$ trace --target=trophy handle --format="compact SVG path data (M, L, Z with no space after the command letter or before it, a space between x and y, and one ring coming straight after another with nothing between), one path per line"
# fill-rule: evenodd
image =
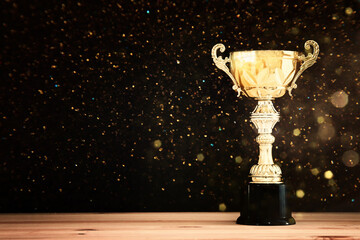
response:
M225 72L230 78L233 82L234 84L233 89L238 92L238 94L237 96L239 97L241 93L241 88L239 87L237 82L234 77L230 72L228 66L227 68L226 63L230 63L230 59L227 57L226 56L224 60L221 56L217 56L217 51L219 48L220 52L224 52L225 51L225 47L223 44L219 43L213 46L211 53L212 54L212 58L216 66L217 67Z
M307 56L303 55L302 55L298 58L303 62L299 70L295 76L290 86L290 87L287 88L288 91L290 96L292 96L291 91L296 88L297 88L296 81L305 70L310 67L315 63L317 58L319 54L319 47L318 43L313 40L309 40L305 42L304 47L307 50L311 49L310 48L311 45L313 49L313 52L308 54Z

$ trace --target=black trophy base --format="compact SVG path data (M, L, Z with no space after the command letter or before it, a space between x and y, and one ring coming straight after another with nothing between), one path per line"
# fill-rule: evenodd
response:
M286 188L284 183L278 183L280 184L272 183L266 183L262 184L256 183L248 183L248 189L241 213L241 216L237 220L236 224L251 225L291 225L295 224L295 219L291 215L286 199Z

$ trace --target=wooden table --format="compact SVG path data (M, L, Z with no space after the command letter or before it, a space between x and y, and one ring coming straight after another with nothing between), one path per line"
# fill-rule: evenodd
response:
M113 239L117 240L152 239L170 240L175 239L248 239L324 239L328 240L337 239L341 240L360 239L360 213L293 213L298 224L291 226L254 226L236 225L234 220L238 217L238 213L193 213L106 213L44 214L0 214L0 239L102 239L106 240Z

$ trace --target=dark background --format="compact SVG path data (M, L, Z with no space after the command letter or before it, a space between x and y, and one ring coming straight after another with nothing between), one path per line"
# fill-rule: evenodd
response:
M256 132L247 120L256 103L253 99L237 98L229 78L213 64L210 52L215 43L224 43L229 51L257 49L284 49L304 52L303 43L310 38L317 41L321 47L318 62L305 72L291 98L287 94L274 102L282 116L274 131L276 139L273 154L276 162L282 166L284 178L294 196L293 211L360 211L359 125L360 63L360 40L359 1L334 1L322 0L300 1L109 1L22 1L1 0L1 96L0 212L120 211L238 211L240 207L240 189L246 183L249 169L257 160Z

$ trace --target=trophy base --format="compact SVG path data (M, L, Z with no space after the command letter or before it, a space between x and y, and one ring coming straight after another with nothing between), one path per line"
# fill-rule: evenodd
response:
M241 216L237 219L236 223L246 225L291 225L295 224L295 219L291 215L291 213L287 205L286 196L286 188L284 183L248 183L248 189L241 213Z

